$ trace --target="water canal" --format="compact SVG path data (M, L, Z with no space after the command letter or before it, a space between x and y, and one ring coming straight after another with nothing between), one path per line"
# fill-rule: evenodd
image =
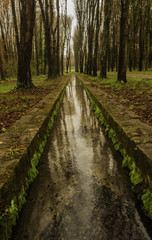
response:
M90 104L86 94L80 82L73 75L69 84L67 87L63 102L56 119L56 122L52 130L46 147L39 165L39 174L32 186L30 192L27 202L21 214L20 219L14 232L13 240L20 240L24 239L33 240L136 240L151 240L142 222L134 201L128 176L125 169L121 168L121 157L114 150L110 142L104 134L104 131L96 119L90 107Z

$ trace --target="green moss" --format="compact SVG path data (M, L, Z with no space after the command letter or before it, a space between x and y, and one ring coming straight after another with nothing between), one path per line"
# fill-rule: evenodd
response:
M149 214L152 219L152 191L148 190L143 194L142 198L143 204L145 208Z
M84 87L90 100L91 105L91 109L95 112L95 115L100 122L101 124L105 126L105 130L108 135L108 136L112 141L115 149L120 152L123 157L123 159L122 166L128 168L130 172L130 179L133 185L135 186L142 183L144 181L146 184L146 178L143 177L141 172L136 165L135 161L129 156L128 155L125 148L123 147L122 146L118 139L116 132L114 129L110 128L109 124L106 121L102 113L102 111L100 107L98 105L97 101L95 101L91 94L85 85L84 86ZM151 217L152 217L152 191L148 190L146 190L142 197L143 204L145 208Z
M10 239L12 231L13 225L14 227L19 216L19 213L21 210L26 201L27 191L29 187L30 183L32 183L37 175L38 173L36 166L37 168L38 163L47 141L47 138L52 127L54 123L54 119L57 113L63 98L65 90L65 87L64 90L60 96L58 102L57 102L48 124L47 134L43 137L43 140L39 146L39 151L35 152L31 160L31 166L28 172L28 174L25 180L25 182L20 192L11 202L10 207L9 207L3 211L0 208L0 239L2 240L6 240Z
M127 168L130 169L131 162L131 158L127 155L125 153L125 156L122 163L122 166Z
M131 169L130 176L131 182L135 185L140 184L144 179L141 174L139 170L136 166L135 162L133 162L130 167Z

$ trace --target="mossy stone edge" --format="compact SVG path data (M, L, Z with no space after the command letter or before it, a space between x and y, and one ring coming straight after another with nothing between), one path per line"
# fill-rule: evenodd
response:
M1 201L6 199L6 202L3 202L2 206L0 206L0 240L7 240L11 238L12 230L15 225L18 218L21 210L26 201L27 193L30 185L34 180L38 173L37 168L38 163L48 138L50 130L54 124L54 120L59 108L63 98L67 84L68 84L69 80L68 80L62 89L60 93L53 106L48 114L41 127L29 145L25 154L21 158L14 170L14 172L9 179L10 180L6 182L1 190Z
M77 77L82 83L91 103L91 107L100 123L105 126L105 131L110 139L112 140L115 149L120 152L123 158L122 166L128 168L129 170L130 179L133 185L132 189L143 203L143 205L149 215L150 218L152 218L152 164L151 160L136 144L120 126L116 119L113 117L111 112L103 106L101 101L99 101L95 95L91 90L85 83L81 76L77 75Z

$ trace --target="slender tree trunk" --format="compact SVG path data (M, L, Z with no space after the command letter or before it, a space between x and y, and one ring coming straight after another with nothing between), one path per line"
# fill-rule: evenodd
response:
M139 12L140 20L140 24L139 39L139 71L142 71L143 69L143 56L144 48L143 33L143 19L142 6L143 0L140 0L140 14Z
M59 4L59 0L56 0L57 15L57 52L56 50L57 54L56 52L57 58L57 74L60 75L60 44L59 46L60 42L60 24L59 23L60 19Z
M16 42L17 46L17 50L19 53L19 36L17 24L16 12L15 7L15 1L13 0L11 0L12 11L13 17L13 21L15 29Z
M84 56L82 48L81 47L80 54L80 73L83 73L83 66Z
M47 52L48 68L48 79L52 78L53 71L53 67L52 50L52 39L51 39L52 21L50 24L49 17L49 12L51 12L52 4L52 0L51 0L50 5L50 9L49 7L48 0L45 0L45 8L44 8L42 0L39 0L39 3L42 15L43 23L44 23L45 39ZM52 16L51 17L52 19Z
M33 85L31 77L31 70L30 66L32 54L32 46L33 32L35 20L35 0L21 0L21 8L22 6L21 12L21 16L20 35L20 41L18 57L18 76L17 83L18 87L32 87Z
M55 35L56 31L54 31L53 34L53 51L54 61L52 62L53 64L53 71L52 76L55 78L57 75L57 62L56 47L56 36Z
M89 3L89 14L88 19L89 17L88 24L88 74L90 75L92 74L93 64L92 65L93 61L93 44L94 28L94 21L95 5L96 5L95 1L93 1Z
M8 52L6 42L5 36L2 23L0 19L1 35L2 33L3 44L4 52L5 60L8 61Z
M136 35L134 31L133 36L133 69L135 70L137 65L136 60Z
M44 40L44 46L43 59L43 65L44 63L43 68L43 74L46 74L47 60L48 60L47 57L47 53L46 40Z
M0 48L0 68L1 80L6 80L4 70L3 62L1 50Z
M93 76L97 76L97 67L98 51L98 47L99 43L98 45L99 32L100 28L99 15L99 5L100 1L98 0L97 1L97 5L96 20L97 21L96 28L95 43L94 55L93 64Z
M103 55L101 63L102 63L101 67L101 71L100 75L102 78L106 78L107 76L107 59L109 51L109 28L111 16L111 8L112 2L111 0L107 0L105 1L104 12L104 32L103 37L104 35L103 48L103 53L102 53Z
M119 50L119 59L118 76L118 81L123 81L125 83L127 82L126 75L126 60L127 56L126 51L126 38L127 24L128 16L129 4L129 0L121 0L121 11L120 28L120 33Z
M38 49L38 45L37 32L37 27L35 24L35 47L36 61L36 69L37 77L39 74L39 60Z
M115 65L116 59L116 53L115 55L116 50L114 49L116 49L116 45L115 40L116 42L115 37L116 37L115 34L116 36L115 31L115 27L113 24L113 31L112 46L112 54L111 65L111 69L113 73Z
M40 20L38 21L40 21L39 25L40 29L39 27L40 34L39 39L39 53L40 67L40 72L42 75L43 71L43 49L42 51L43 46L42 33L42 16L40 13Z

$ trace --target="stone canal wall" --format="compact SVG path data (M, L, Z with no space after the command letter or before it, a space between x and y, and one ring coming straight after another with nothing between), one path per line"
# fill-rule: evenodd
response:
M101 124L105 126L105 130L111 139L116 150L120 152L123 157L123 161L122 165L129 169L130 178L133 185L133 189L140 199L141 199L146 210L152 219L152 126L150 126L141 122L140 117L122 105L117 102L110 96L106 93L93 86L86 80L79 75L77 76L83 84L89 98L91 102L91 106L94 111L96 116L100 120Z
M38 163L43 150L46 143L49 132L54 123L54 119L56 115L63 97L66 85L68 81L68 77L63 77L62 84L59 84L59 87L40 101L36 106L18 121L5 133L0 136L0 240L8 240L11 236L12 228L15 224L18 217L20 211L22 207L26 201L27 191L31 182L32 182L38 173L36 167Z

